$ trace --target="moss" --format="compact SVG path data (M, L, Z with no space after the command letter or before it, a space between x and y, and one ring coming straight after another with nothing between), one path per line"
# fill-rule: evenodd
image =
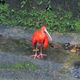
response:
M22 63L11 64L7 63L9 64L3 64L5 63L0 64L0 69L3 70L1 69L14 70L34 70L38 69L38 66L30 62L24 62Z

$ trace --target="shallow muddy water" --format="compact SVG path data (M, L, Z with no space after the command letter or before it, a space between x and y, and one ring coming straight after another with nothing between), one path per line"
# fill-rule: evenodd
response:
M50 79L50 80L53 80L53 77L52 77L53 75L52 74L54 74L55 80L77 80L77 78L76 79L73 73L74 73L74 71L72 71L73 66L74 67L74 64L75 62L79 62L80 61L80 55L77 55L76 53L70 53L69 51L66 50L64 50L64 48L61 47L61 48L54 49L53 47L50 47L50 44L47 49L43 50L43 52L44 54L47 54L47 57L44 58L42 59L38 59L38 60L34 59L29 56L33 54L33 51L32 51L33 49L32 45L31 45L31 40L28 39L28 38L25 39L25 38L17 38L16 40L14 37L12 38L12 37L0 36L0 55L3 56L1 52L4 52L5 55L8 56L8 55L12 55L12 56L15 55L15 56L22 56L22 59L21 59L22 61L25 60L23 58L28 57L28 59L31 62L38 65L38 66L40 66L40 70L37 70L35 71L35 74L39 75L38 74L44 74L40 76L43 76L43 79L40 80L49 80ZM6 58L4 58L5 59L4 62L7 62L7 59ZM9 57L11 61L11 59L14 59ZM34 80L38 80L34 78ZM10 53L7 55L7 53ZM15 59L18 60L14 57ZM32 72L34 74L34 72ZM36 75L34 77L36 77ZM43 75L45 75L44 77ZM47 75L49 75L48 77ZM38 77L40 79L40 77ZM22 33L23 34L24 32ZM29 34L28 35L29 36ZM78 74L80 76L80 75ZM44 79L44 78L46 78ZM4 31L4 30L3 30ZM19 30L20 31L20 30ZM27 35L26 35L27 36ZM31 36L31 35L30 35ZM25 73L25 72L24 72ZM30 72L31 73L31 72ZM27 74L27 73L26 74ZM28 74L29 75L29 74ZM32 75L32 74L31 75ZM51 77L50 77L51 76ZM29 77L30 78L30 77ZM47 79L48 78L48 79Z
M17 55L23 55L28 56L34 54L33 52L33 48L31 44L31 41L30 41L23 39L16 39L16 40L11 38L7 38L9 39L2 37L0 37L0 51L7 52L11 52ZM54 49L53 47L47 46L49 47L44 50L43 48L43 53L47 54L47 57L44 58L44 60L51 60L52 62L52 60L56 62L60 62L63 63L67 57L68 53L64 52L66 51L61 48Z

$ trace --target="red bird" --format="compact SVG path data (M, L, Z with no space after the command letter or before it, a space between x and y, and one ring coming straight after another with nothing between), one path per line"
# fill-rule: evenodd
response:
M35 54L33 55L31 55L35 58L33 59L38 58L43 58L44 56L48 56L46 54L42 54L42 48L47 48L49 39L50 39L51 42L52 40L52 39L46 28L46 26L42 26L41 29L35 31L32 36L32 45L35 46L36 50L37 49L37 45L39 45L40 49L40 53L38 54L37 52L39 51L35 50Z

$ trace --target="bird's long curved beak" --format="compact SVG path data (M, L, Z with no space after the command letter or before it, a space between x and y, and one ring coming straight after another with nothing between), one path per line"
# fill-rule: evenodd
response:
M47 34L50 41L52 41L52 38L46 29L45 30L46 35Z

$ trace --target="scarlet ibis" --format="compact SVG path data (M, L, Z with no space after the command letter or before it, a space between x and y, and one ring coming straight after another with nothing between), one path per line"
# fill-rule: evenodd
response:
M46 26L42 26L41 29L34 31L33 35L32 36L32 45L35 46L35 54L31 56L33 56L35 58L43 58L44 56L48 56L47 55L42 53L42 48L45 48L43 49L47 48L49 40L52 41L52 39L46 28ZM39 54L38 52L37 45L39 45Z

